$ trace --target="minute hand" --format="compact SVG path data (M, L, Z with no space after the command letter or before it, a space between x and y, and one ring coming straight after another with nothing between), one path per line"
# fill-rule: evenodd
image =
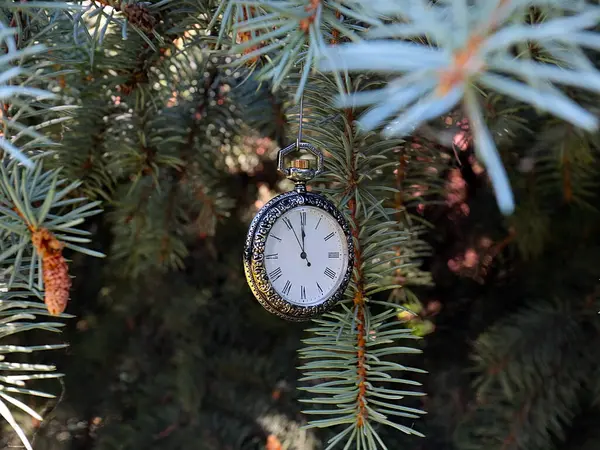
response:
M284 220L289 229L291 229L302 251L303 251L303 246L299 239L291 222L288 218L284 219Z

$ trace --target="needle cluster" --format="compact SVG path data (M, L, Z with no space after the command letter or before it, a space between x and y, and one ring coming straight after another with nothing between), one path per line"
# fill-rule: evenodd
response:
M89 217L100 213L99 202L90 202L84 197L75 195L79 182L70 182L57 170L48 169L51 151L57 147L51 132L70 118L65 114L71 108L62 106L55 91L63 72L47 63L48 46L38 44L44 31L53 35L51 23L60 29L69 18L62 12L70 7L56 1L53 10L36 9L33 1L25 11L20 11L16 4L3 8L0 20L0 45L4 49L0 61L0 89L2 93L0 147L0 267L2 274L0 285L0 313L3 317L0 323L0 351L3 355L0 362L0 414L14 430L25 448L31 450L32 446L12 412L17 409L39 421L43 418L22 399L23 395L50 398L55 396L29 387L34 380L62 377L53 365L18 362L18 354L64 348L65 344L31 345L10 345L9 336L33 330L59 332L64 323L58 320L73 317L64 313L70 294L69 262L62 252L77 252L98 257L103 255L82 245L90 242L89 232L78 227ZM49 47L57 42L49 39ZM60 59L60 49L55 56Z

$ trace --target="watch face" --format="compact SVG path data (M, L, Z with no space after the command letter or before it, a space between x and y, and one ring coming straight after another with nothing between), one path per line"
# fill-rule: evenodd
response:
M322 304L338 290L348 269L348 245L346 236L336 219L324 210L313 206L301 206L290 209L276 220L267 236L264 254L264 263L268 278L275 291L289 303L301 306L310 306Z

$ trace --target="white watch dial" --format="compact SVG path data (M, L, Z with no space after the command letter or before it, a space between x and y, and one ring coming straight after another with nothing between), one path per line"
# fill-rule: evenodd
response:
M347 270L348 262L348 248L346 238L341 227L334 217L321 209L311 206L305 206L292 209L281 216L274 224L267 237L264 256L266 269L270 282L279 295L291 304L303 306L314 306L322 303L332 296L339 287Z

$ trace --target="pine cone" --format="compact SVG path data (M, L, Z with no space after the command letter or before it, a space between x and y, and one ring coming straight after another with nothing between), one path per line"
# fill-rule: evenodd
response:
M45 296L44 301L50 314L55 315L61 314L65 310L69 297L71 282L68 272L68 265L62 254L63 244L48 230L43 228L34 231L32 237L32 242L42 259L42 267L45 290Z
M151 13L145 5L141 4L131 4L123 7L122 11L126 16L129 22L133 25L148 33L152 31L156 23L156 19Z

